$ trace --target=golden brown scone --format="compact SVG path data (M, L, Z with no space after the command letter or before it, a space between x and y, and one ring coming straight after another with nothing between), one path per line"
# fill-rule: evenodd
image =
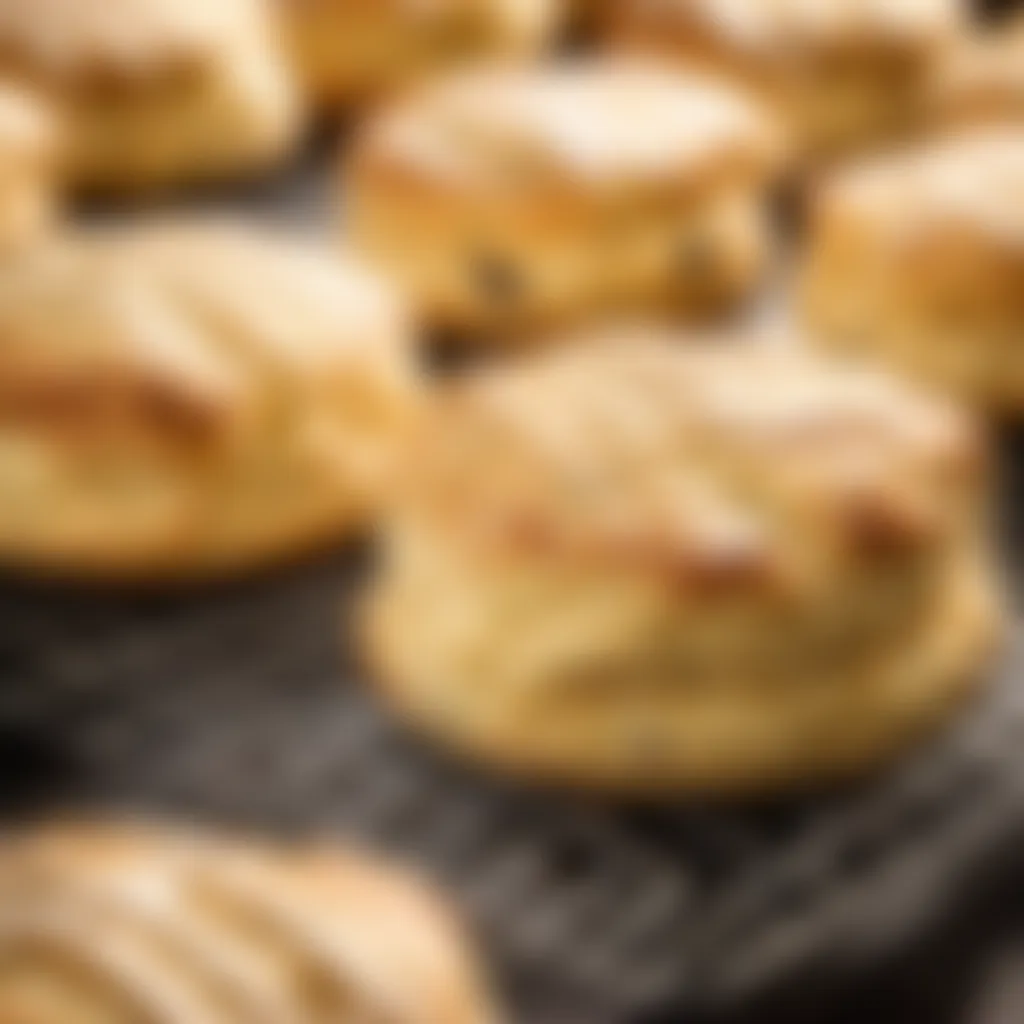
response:
M0 846L0 1016L6 1024L313 1024L326 1021L401 1024L490 1024L495 1020L462 934L433 895L394 869L333 848L275 847L151 826L73 823L10 836Z
M938 69L932 97L932 124L938 129L1005 122L1024 125L1024 16L1009 25L968 37L952 51Z
M1024 126L977 130L849 170L824 185L813 205L808 256L802 283L803 312L817 339L850 357L878 360L993 412L1018 416L1024 409L1024 204L1020 185L1024 179Z
M56 209L59 148L57 124L51 110L41 99L8 82L0 81L0 209L0 256L37 237L53 220Z
M827 160L907 134L918 127L923 114L933 68L954 40L965 17L963 0L594 0L600 3L605 35L614 46L706 67L750 87L776 107L795 131L809 160Z
M458 332L506 333L562 325L609 309L668 310L693 316L719 310L746 296L761 278L769 248L765 193L784 156L780 135L757 108L725 86L670 70L631 64L586 64L539 70L476 70L439 81L397 104L366 129L344 169L344 202L352 241L401 281L431 324Z
M551 39L560 22L561 0L400 0L278 0L296 65L313 98L321 105L345 107L386 94L428 74L483 61L522 61L538 54Z
M457 385L432 410L406 486L388 517L384 564L366 602L363 623L368 651L388 697L404 717L477 760L545 780L647 796L678 791L752 792L816 782L875 764L942 719L974 686L995 638L999 614L978 515L984 473L979 437L964 414L883 375L845 370L797 350L693 345L692 339L624 337L544 353Z
M364 523L415 408L415 380L406 317L391 291L356 262L234 225L160 224L55 239L0 275L0 561L32 569L140 579L215 575L247 569L333 541Z
M51 95L65 114L69 174L83 188L109 191L157 188L260 171L282 158L296 141L300 122L297 92L262 0L0 0L0 69Z

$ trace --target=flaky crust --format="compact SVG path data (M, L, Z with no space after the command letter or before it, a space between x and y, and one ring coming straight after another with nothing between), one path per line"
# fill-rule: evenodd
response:
M265 7L259 0L103 0L0 0L0 70L32 84L40 92L49 94L64 114L66 162L71 176L83 188L103 190L151 189L241 174L266 168L285 154L296 140L300 126L298 97Z
M998 631L998 603L979 533L984 458L968 419L877 374L845 371L791 351L698 349L635 337L627 342L595 342L471 380L437 402L390 518L384 564L368 596L361 628L371 664L399 712L432 734L476 758L547 779L644 795L681 789L748 791L817 780L876 762L937 721L976 681Z
M937 70L932 93L932 127L939 131L959 127L1006 122L1024 125L1024 16L1008 25L968 36L952 50Z
M551 39L561 20L559 0L443 0L426 4L410 0L277 0L291 45L293 59L313 98L322 105L346 107L380 97L429 74L478 62L523 61L537 55Z
M416 883L366 858L324 847L273 847L155 827L75 823L7 837L0 850L0 1018L20 1024L123 1024L144 1019L172 1024L312 1024L316 1021L388 1021L397 1024L483 1024L494 1020L471 956L447 911Z
M1024 318L1024 210L1019 189L1024 171L1024 128L1000 127L975 130L899 155L882 158L838 176L823 187L812 209L809 252L801 286L804 315L821 342L852 357L880 360L991 411L1016 416L1024 407L1024 347L1020 342Z
M0 278L0 491L0 560L32 569L146 579L237 572L335 540L363 523L387 474L391 456L414 415L416 395L406 317L388 288L355 262L236 226L158 223L56 240L35 250Z
M615 47L656 54L707 67L747 85L782 112L812 160L829 159L907 134L919 127L924 114L932 70L955 40L966 15L962 0L915 0L895 3L890 0L624 0L597 0L606 39Z
M761 111L727 88L695 76L630 63L576 65L539 71L477 71L445 79L400 102L365 130L342 172L350 237L405 284L428 318L442 327L504 331L562 324L606 308L673 309L694 314L737 302L760 277L769 245L763 215L764 196L785 155L781 138Z

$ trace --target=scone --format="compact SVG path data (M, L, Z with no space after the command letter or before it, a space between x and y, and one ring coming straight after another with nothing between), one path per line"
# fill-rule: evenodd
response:
M347 106L381 96L428 74L482 61L520 61L539 54L560 24L561 0L433 0L427 3L411 3L406 0L278 0L295 63L313 99L322 106Z
M761 278L770 247L765 194L784 157L784 145L772 123L734 91L694 76L633 64L586 64L539 70L475 70L439 81L400 102L367 127L344 170L344 201L351 241L400 281L431 325L454 333L487 335L552 328L610 310L670 311L694 317L727 308L748 294Z
M52 112L44 101L9 83L0 82L0 218L0 257L36 237L51 223L56 210L59 145L57 125Z
M979 129L846 171L824 185L812 206L808 257L801 284L803 313L817 339L850 357L879 360L991 412L1018 416L1024 405L1024 126Z
M389 461L414 415L417 392L406 315L391 290L355 261L227 223L211 225L158 223L55 239L0 273L0 563L38 570L141 579L214 575L246 569L328 543L362 525L388 472Z
M680 791L746 793L817 783L876 763L940 720L976 685L998 628L997 598L979 525L984 473L979 437L966 415L883 375L843 370L793 348L707 346L646 335L591 339L459 383L432 409L406 483L389 514L383 565L367 596L361 626L382 690L402 715L447 745L482 762L547 781L647 797Z
M937 129L1006 122L1024 125L1024 16L1009 25L967 38L949 54L938 70L932 96L932 124Z
M365 857L325 847L272 846L157 827L107 824L65 824L7 837L0 846L0 1017L7 1024L300 1024L385 1021L395 1024L489 1024L494 1021L474 960L447 909L420 884Z
M79 187L108 191L150 189L262 171L285 155L297 138L300 118L297 92L263 0L0 0L0 68L51 95L64 114L68 171Z
M801 141L806 160L830 160L854 150L871 147L914 130L922 118L933 68L956 38L964 16L964 0L594 0L600 4L606 36L614 46L709 68L746 85L777 108Z

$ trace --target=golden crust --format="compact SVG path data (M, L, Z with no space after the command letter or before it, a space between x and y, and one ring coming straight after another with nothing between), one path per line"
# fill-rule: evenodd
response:
M431 529L513 553L534 550L546 560L564 557L667 574L674 584L755 587L790 576L786 568L812 545L805 533L790 534L778 517L814 524L847 557L872 563L932 544L949 510L944 491L975 479L984 461L977 438L963 418L874 373L837 373L829 364L788 348L724 348L677 339L611 335L454 383L434 407L416 442L404 480L402 508L430 521Z
M444 0L427 4L398 0L278 0L295 63L312 96L321 104L346 106L388 93L430 73L483 61L522 61L537 55L553 37L561 17L558 0Z
M1024 123L1024 18L1019 18L1010 25L967 37L948 56L937 71L932 98L932 119L936 129L1003 122Z
M408 328L400 306L385 286L358 264L236 227L160 224L63 239L39 248L0 278L0 474L6 499L0 517L0 559L32 569L158 578L238 571L323 543L363 524L416 404Z
M676 789L764 789L863 767L936 721L975 680L997 632L998 605L979 533L984 461L975 429L964 415L880 375L837 369L795 350L701 349L635 338L549 353L457 386L428 418L389 520L384 564L368 598L363 639L385 690L401 712L432 734L485 760L553 780L642 793Z
M922 117L932 70L955 39L966 15L962 0L919 0L895 3L886 0L690 0L609 0L600 4L605 37L613 46L675 58L714 70L747 85L779 108L812 159L828 158L904 135L916 128Z
M280 159L297 139L300 123L298 98L265 8L258 0L105 0L91 3L74 0L0 0L0 68L50 95L64 116L66 160L74 181L84 188L106 190L157 188L260 170Z
M852 356L880 360L990 410L1016 416L1024 406L1024 347L1019 343L1024 314L1024 210L1019 189L1024 169L1024 129L1004 127L975 130L899 155L882 158L842 174L822 188L812 210L809 255L801 284L805 317L823 343Z
M446 909L415 882L368 859L329 848L258 846L218 837L129 825L69 824L8 837L0 851L0 1017L39 1024L149 1019L208 1024L274 1024L331 1019L386 1019L406 1023L444 1021L453 1024L483 1024L494 1020L470 953Z
M576 320L603 307L656 309L674 307L692 313L727 304L748 293L764 268L769 235L763 212L765 194L784 157L784 145L770 120L740 96L702 78L642 65L608 63L535 71L477 71L449 78L407 98L369 125L343 169L347 213L352 239L400 279L433 322L456 329L534 327Z
M53 113L45 101L10 83L0 81L0 159L3 169L0 175L0 254L36 238L52 220L55 214L59 155L58 127Z

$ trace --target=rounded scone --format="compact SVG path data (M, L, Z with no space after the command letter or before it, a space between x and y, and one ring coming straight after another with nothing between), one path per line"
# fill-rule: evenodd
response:
M0 164L4 170L0 174L0 256L35 238L55 219L58 192L59 136L56 119L45 101L8 82L0 82Z
M949 54L938 69L932 95L932 124L937 129L1006 122L1024 125L1024 17L1020 17L1010 24L969 36Z
M29 569L138 579L216 575L246 569L331 542L364 523L418 402L411 341L403 308L386 286L356 262L234 224L158 223L59 238L37 248L0 276L0 562Z
M625 337L535 354L532 361L495 370L456 386L430 414L405 487L389 513L382 567L368 594L361 623L369 656L386 695L406 718L470 757L540 779L643 796L682 791L753 792L819 781L876 763L943 718L976 683L998 632L999 608L979 523L984 461L979 437L964 414L881 374L843 370L795 349L702 347L689 340Z
M803 314L818 340L848 357L879 360L992 412L1018 416L1024 408L1024 130L1023 126L975 129L906 153L871 160L826 182L812 204L808 252L801 284Z
M605 34L611 45L706 67L753 88L758 96L769 100L781 112L811 160L828 159L898 137L916 128L923 116L933 69L956 38L966 15L963 0L598 0Z
M282 158L297 140L301 121L297 90L264 2L255 0L0 0L0 70L51 96L64 116L67 172L79 187L106 191L152 189L261 171Z
M718 310L747 295L761 278L770 246L765 206L769 185L784 157L784 146L773 124L753 105L727 87L670 70L632 64L581 64L549 69L476 70L437 81L393 107L368 126L343 169L345 210L351 240L402 283L432 325L457 332L504 333L563 325L609 309L665 310L694 315Z
M386 1021L401 1024L491 1024L494 1020L473 956L445 907L417 882L366 857L324 847L272 846L154 826L74 823L9 835L0 844L0 1013L5 1024L124 1024L145 1021L175 1024L315 1024L319 1022Z
M560 22L560 0L435 0L425 3L414 0L278 0L295 63L311 94L320 105L344 107L381 96L428 74L483 61L522 61L538 54L551 39Z

